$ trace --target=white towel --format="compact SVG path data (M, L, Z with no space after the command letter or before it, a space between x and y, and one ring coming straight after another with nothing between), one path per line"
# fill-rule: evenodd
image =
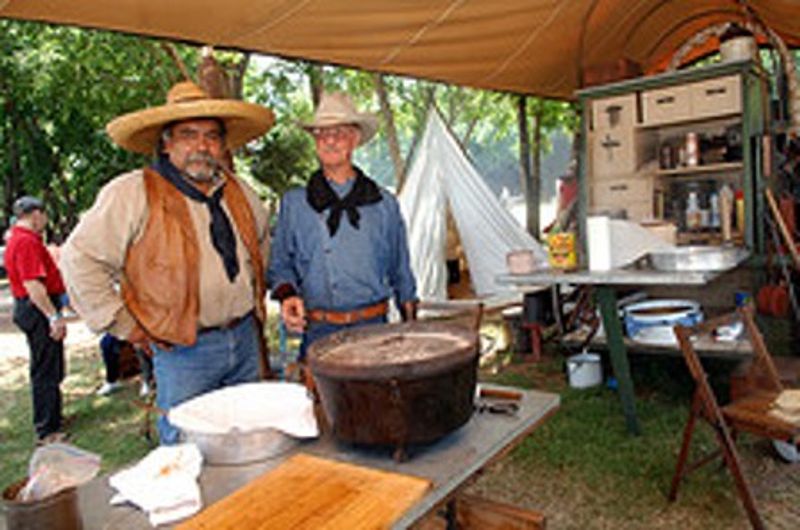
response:
M199 486L197 482L202 466L202 456L196 444L182 444L171 446L161 446L152 451L137 464L131 468L118 472L109 478L110 485L118 491L118 495L111 499L112 505L126 500L136 505L147 513L151 524L155 526L172 522L189 516L199 511L202 507L202 503Z

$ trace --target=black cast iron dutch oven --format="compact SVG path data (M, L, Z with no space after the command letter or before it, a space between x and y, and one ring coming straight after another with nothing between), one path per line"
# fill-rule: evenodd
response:
M346 442L394 446L397 450L396 459L406 445L431 442L453 431L468 421L473 411L479 352L479 337L476 331L440 322L416 321L396 324L380 324L341 331L316 342L309 348L309 364L328 424L336 438Z

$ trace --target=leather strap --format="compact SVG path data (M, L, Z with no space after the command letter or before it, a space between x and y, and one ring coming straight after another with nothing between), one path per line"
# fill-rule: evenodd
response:
M308 312L308 318L314 321L331 323L337 325L345 325L361 321L375 318L386 314L388 310L388 301L383 301L376 304L356 310L344 312L329 311L318 309L313 309Z

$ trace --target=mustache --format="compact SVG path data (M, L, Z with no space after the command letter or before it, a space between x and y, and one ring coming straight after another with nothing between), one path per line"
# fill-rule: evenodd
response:
M220 169L221 164L218 160L208 153L199 153L194 153L188 156L185 163L204 163L216 169Z

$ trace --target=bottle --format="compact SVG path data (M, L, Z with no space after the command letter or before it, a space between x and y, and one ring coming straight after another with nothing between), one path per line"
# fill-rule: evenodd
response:
M701 224L701 212L699 206L697 192L695 191L690 191L688 196L687 205L685 213L686 219L686 225L687 229L691 230L699 228Z
M719 195L715 191L709 196L710 214L709 226L716 229L720 227Z
M744 234L745 216L745 212L744 195L743 190L737 189L735 193L735 202L736 224L737 231Z
M724 242L730 242L732 238L732 220L734 204L734 193L727 183L722 186L719 193L720 211L720 219L722 238Z
M697 133L690 132L686 134L685 144L686 154L686 166L697 166L699 162L699 145Z

